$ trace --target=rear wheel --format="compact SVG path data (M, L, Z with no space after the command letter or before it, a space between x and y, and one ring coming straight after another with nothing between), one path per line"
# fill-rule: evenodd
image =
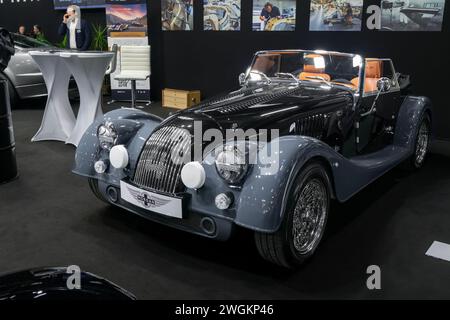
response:
M425 113L420 124L418 132L416 137L415 144L414 153L408 161L407 164L407 169L414 170L420 169L423 165L426 159L428 153L431 137L431 123L429 115Z
M291 193L284 214L283 222L278 231L274 233L267 233L255 232L255 241L260 255L265 259L273 263L290 268L300 265L306 260L313 255L321 240L324 233L330 206L330 195L331 185L326 169L319 163L312 163L303 168L292 187Z
M99 190L98 184L98 180L92 178L88 178L88 180L89 186L94 195L100 200L104 202L109 204L109 203L105 197L103 196Z

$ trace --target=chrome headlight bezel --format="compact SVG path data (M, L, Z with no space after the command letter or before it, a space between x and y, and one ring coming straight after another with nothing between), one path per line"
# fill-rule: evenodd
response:
M100 147L105 150L109 150L117 144L118 138L118 134L115 128L113 123L109 122L106 122L98 127L97 131L97 135L99 142Z
M233 145L229 145L224 147L217 155L215 161L216 170L219 176L229 184L235 184L241 182L245 176L247 172L249 167L246 158L246 154Z

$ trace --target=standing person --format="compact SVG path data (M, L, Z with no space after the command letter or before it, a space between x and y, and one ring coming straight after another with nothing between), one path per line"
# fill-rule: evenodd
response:
M85 20L81 19L81 11L79 7L80 6L72 5L67 8L66 13L60 26L58 32L60 36L67 36L67 43L66 47L69 49L84 51L88 50L91 44L91 31L88 22Z
M262 21L262 25L261 27L264 31L265 23L272 18L277 18L281 17L280 9L272 4L273 3L267 2L264 6L262 10L260 16L260 20ZM263 25L264 23L264 27Z
M40 39L45 37L44 36L42 29L39 25L34 25L33 28L32 37L36 39Z
M26 34L26 29L24 25L20 25L18 29L18 33L21 35L25 36Z
M33 27L33 31L31 35L29 35L39 41L48 45L53 45L46 39L41 26L38 25L34 25Z
M346 9L345 20L346 25L352 25L353 21L353 10L350 3L347 3Z

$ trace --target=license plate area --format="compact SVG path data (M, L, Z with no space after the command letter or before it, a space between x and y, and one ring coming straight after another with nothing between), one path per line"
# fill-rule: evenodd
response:
M148 191L137 187L121 180L120 184L121 190L121 199L143 209L161 214L167 216L176 218L181 219L183 218L183 199L176 197L172 197L157 193Z

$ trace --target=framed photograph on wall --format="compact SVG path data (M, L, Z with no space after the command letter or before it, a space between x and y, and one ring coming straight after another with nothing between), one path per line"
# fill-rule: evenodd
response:
M241 0L203 0L204 18L204 30L209 31L239 31L241 27Z
M147 19L147 7L146 3L118 4L108 4L106 6L106 21L108 37L146 37L148 32Z
M441 31L445 6L445 0L426 0L392 1L381 1L382 17L382 31Z
M274 0L270 1L264 0L253 0L253 7L252 30L255 31L295 31L296 21L296 0Z
M193 0L161 0L161 22L163 31L188 31L193 30L194 16L193 18L194 13Z
M309 31L361 31L362 27L363 0L311 0L310 9L310 24Z

